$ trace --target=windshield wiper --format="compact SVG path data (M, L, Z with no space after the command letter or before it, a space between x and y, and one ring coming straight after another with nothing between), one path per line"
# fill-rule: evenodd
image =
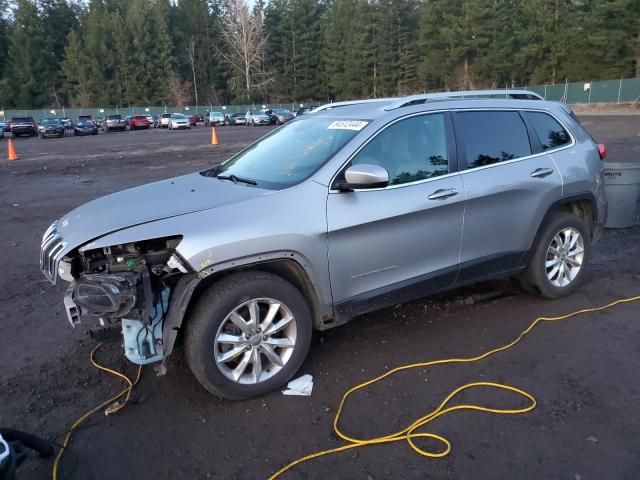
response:
M233 174L228 175L224 175L216 174L215 177L216 178L224 180L230 180L234 182L235 183L244 183L252 185L257 185L257 182L255 180L239 177Z

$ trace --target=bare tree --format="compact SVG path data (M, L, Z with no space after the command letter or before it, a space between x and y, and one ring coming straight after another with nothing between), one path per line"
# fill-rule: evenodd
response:
M245 0L229 0L221 24L221 33L226 49L223 51L213 44L223 59L229 66L233 74L231 80L238 90L243 90L249 98L255 91L260 90L267 86L272 79L263 69L263 56L267 39L262 23L261 15L257 12L251 12Z
M194 96L195 104L198 105L198 95L196 75L196 56L195 49L196 45L194 36L192 35L188 44L187 49L187 53L190 64L191 65L193 81Z
M186 105L190 97L190 91L192 86L190 82L182 82L178 76L174 73L169 77L167 89L170 102L174 104L175 106L180 108Z

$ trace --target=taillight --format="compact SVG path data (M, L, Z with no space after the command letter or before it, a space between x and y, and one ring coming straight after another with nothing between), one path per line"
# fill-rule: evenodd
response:
M600 143L598 146L599 155L601 160L604 160L607 154L605 145Z

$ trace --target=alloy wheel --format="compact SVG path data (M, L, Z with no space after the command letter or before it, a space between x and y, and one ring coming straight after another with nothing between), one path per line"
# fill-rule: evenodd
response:
M584 258L584 240L582 235L576 228L570 227L561 230L553 237L548 247L545 262L545 269L547 277L553 286L560 287L565 287L574 281L581 270Z
M233 309L222 322L216 334L214 345L214 357L217 367L228 379L241 384L254 384L262 382L272 377L280 371L290 359L295 349L297 334L296 320L291 311L283 302L269 298L256 298L245 302Z

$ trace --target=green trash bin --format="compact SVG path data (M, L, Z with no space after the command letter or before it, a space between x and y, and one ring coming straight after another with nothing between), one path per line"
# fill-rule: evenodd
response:
M606 228L626 228L631 227L635 224L636 216L636 211L640 181L640 163L605 163L604 172L604 183L606 195L608 203L608 210L607 219L605 225Z

